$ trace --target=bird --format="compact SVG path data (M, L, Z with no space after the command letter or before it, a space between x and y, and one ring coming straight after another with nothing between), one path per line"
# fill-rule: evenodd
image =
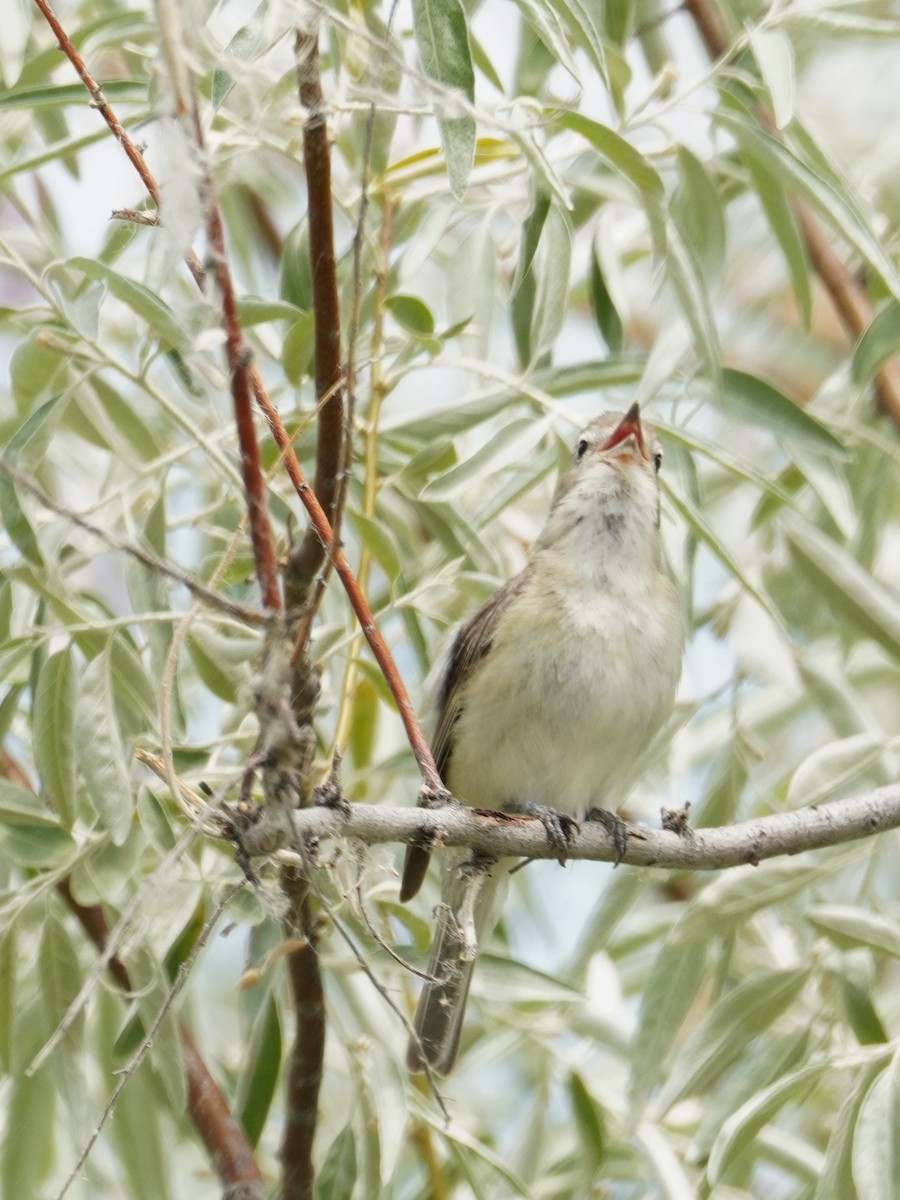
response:
M664 570L660 530L660 440L635 403L626 413L600 414L580 434L568 466L561 474L545 526L531 548L524 568L492 595L455 634L438 677L433 753L440 776L454 799L478 808L527 811L539 816L561 856L577 820L601 819L611 832L622 858L626 827L615 813L640 755L671 714L682 669L683 636L676 590ZM443 851L442 890L426 980L417 1005L407 1055L408 1069L446 1075L456 1062L468 992L477 955L499 916L513 859L485 863L458 849ZM424 881L432 851L425 846L408 846L399 894L402 902L413 898Z

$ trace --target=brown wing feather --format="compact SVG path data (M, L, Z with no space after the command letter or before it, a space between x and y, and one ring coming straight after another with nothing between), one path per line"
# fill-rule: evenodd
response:
M510 602L519 592L528 578L528 567L492 595L488 600L458 632L452 645L438 698L438 718L432 748L438 771L446 784L453 745L453 732L463 707L465 686L473 671L489 651L498 622ZM431 855L429 850L419 846L408 846L406 854L399 898L404 902L416 895L424 881Z

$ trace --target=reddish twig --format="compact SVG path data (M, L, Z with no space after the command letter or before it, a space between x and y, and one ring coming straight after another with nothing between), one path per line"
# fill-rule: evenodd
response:
M318 1098L322 1079L326 1020L324 994L316 944L315 918L304 873L296 867L284 867L280 881L291 906L285 920L285 929L302 944L289 956L287 965L295 1009L295 1036L287 1068L286 1111L281 1153L282 1165L282 1200L312 1200L314 1184L313 1144L317 1121Z
M846 332L855 340L861 336L876 314L866 290L835 250L822 226L806 202L798 196L790 196L790 202L813 267L833 303ZM684 0L684 8L691 15L711 59L725 59L730 51L728 38L712 0ZM875 386L877 402L882 411L900 428L900 364L895 360L886 364L877 375ZM759 121L773 137L783 140L770 111L763 104L756 104L756 110Z
M315 362L316 396L319 405L314 490L324 511L334 526L334 513L342 462L343 436L343 403L340 322L332 211L331 160L324 101L319 72L318 40L316 35L298 32L295 47L300 102L306 111L303 133L304 167L306 177L315 336Z

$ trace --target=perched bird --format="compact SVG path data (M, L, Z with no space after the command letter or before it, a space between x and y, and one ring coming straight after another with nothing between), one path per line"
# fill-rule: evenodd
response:
M532 811L543 820L549 836L563 846L574 819L603 819L623 853L625 827L615 813L636 760L671 713L681 670L683 640L676 594L661 564L659 472L662 455L656 432L641 420L637 403L628 412L600 415L580 435L571 462L560 478L549 516L523 570L495 593L455 635L441 677L433 751L442 778L454 797L473 807ZM418 1004L408 1054L409 1069L448 1072L456 1060L467 996L476 956L498 916L512 863L480 864L460 850L444 852L442 894L426 983ZM407 851L400 896L407 901L421 888L430 857L429 849L412 845Z

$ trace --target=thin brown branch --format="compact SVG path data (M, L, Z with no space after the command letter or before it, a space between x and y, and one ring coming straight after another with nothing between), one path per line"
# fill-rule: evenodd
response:
M284 923L289 936L298 941L299 947L289 956L287 965L295 1009L295 1036L287 1067L286 1112L281 1150L282 1170L282 1200L312 1200L314 1189L313 1149L323 1068L326 1020L324 994L317 950L317 933L308 885L302 871L293 867L283 867L281 875L282 886L290 906Z
M822 225L806 202L798 196L791 196L791 205L813 267L830 298L848 335L856 342L874 318L875 310L864 287L833 247ZM684 0L684 8L691 16L710 57L715 60L726 58L730 52L730 45L715 0ZM883 366L876 377L875 390L879 407L900 430L900 363L894 359ZM757 116L764 128L774 137L783 140L772 114L764 104L756 104Z
M689 829L680 832L629 823L626 852L621 861L630 865L671 869L720 870L853 841L900 827L900 784L894 784L875 791L840 800L721 827ZM371 845L394 842L440 846L463 846L490 858L558 859L558 848L549 842L538 818L468 808L455 803L426 811L416 808L349 803L340 809L318 806L293 813L294 841L349 837ZM606 862L619 861L617 844L601 823L585 821L567 846L567 858ZM261 822L243 837L249 854L269 853L281 843L279 834Z
M318 415L314 489L330 525L335 527L344 449L344 398L341 359L341 331L332 210L331 159L324 97L320 81L318 39L316 32L297 31L295 49L299 97L305 112L303 132L304 168L307 186L308 223L315 331L315 380ZM298 547L292 554L284 577L289 608L305 610L309 603L309 591L329 548L311 527Z

